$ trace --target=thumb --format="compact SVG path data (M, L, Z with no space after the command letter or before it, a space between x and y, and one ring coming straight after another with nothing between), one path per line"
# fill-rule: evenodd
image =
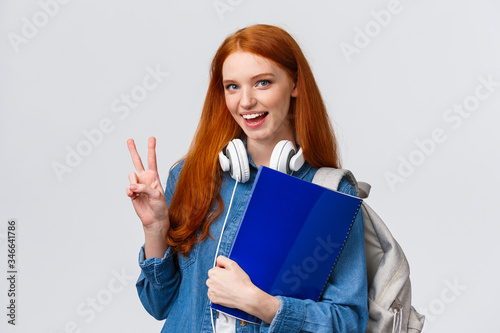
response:
M135 194L144 194L148 196L149 198L154 199L160 199L161 195L161 193L157 188L156 190L157 184L157 180L155 180L155 181L151 186L143 184L132 184L129 186L129 190Z
M234 261L222 255L221 255L217 257L217 267L228 269L230 269L235 263Z

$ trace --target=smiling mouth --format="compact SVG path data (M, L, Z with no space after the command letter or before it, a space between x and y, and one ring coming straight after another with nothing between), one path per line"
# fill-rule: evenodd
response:
M242 115L242 116L246 121L247 122L251 124L255 124L261 122L268 114L268 112L262 112L260 113L255 113Z

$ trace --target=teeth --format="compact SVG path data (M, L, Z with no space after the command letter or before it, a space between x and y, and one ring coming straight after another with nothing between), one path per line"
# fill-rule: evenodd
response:
M253 119L264 115L265 113L264 111L263 113L259 113L251 114L243 115L243 118L248 119Z

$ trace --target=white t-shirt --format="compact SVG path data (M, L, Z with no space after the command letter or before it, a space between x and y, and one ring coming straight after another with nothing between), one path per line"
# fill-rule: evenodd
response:
M216 321L216 332L214 333L234 333L235 329L236 319L223 313L219 312Z

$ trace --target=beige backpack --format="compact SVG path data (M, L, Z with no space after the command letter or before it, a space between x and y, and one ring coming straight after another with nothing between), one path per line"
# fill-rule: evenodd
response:
M409 277L410 270L408 262L401 247L393 237L389 230L382 220L363 199L362 210L364 226L366 266L367 271L369 319L366 332L374 333L397 332L417 333L422 331L425 317L417 312L411 304L411 285ZM335 191L342 178L346 179L355 189L361 199L367 198L370 190L370 185L362 182L358 183L351 172L343 169L325 168L319 168L312 182Z

